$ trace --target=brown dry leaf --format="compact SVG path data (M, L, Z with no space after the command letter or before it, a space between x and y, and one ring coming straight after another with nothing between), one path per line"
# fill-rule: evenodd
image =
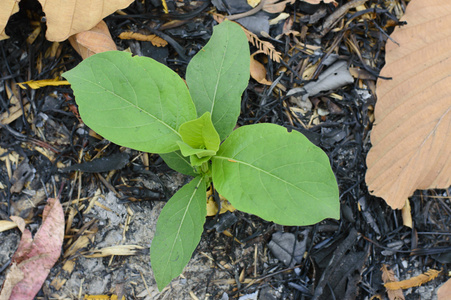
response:
M375 109L375 125L371 134L372 147L367 158L368 170L366 176L366 182L372 194L381 197L394 209L402 208L407 198L417 189L446 188L451 185L451 42L451 0L436 0L433 5L427 0L415 0L410 3L404 18L408 25L396 29L391 37L401 45L399 46L388 40L386 47L386 64L380 76L390 77L394 80L379 80L377 90L378 100Z
M89 30L78 33L69 37L69 40L72 46L80 55L84 60L88 57L97 53L117 50L116 44L114 42L112 38L106 23L102 20L95 26Z
M448 300L451 294L451 279L449 279L438 289L437 294L438 300Z
M436 270L432 269L420 275L419 275L406 280L393 282L389 282L384 284L387 290L392 290L407 289L412 287L416 287L421 285L436 278L441 272L440 270Z
M0 40L6 39L10 37L4 32L4 31L10 16L18 12L19 10L19 1L13 0L1 0L0 3L1 7L0 12Z
M325 4L330 3L334 3L332 4L337 5L337 2L334 0L301 0L301 1L309 3L314 5L319 4L322 2L327 3Z
M47 27L46 38L50 41L61 41L65 40L70 36L74 34L89 30L97 24L104 18L119 9L127 8L134 0L67 0L63 1L59 0L39 0L40 3L46 16Z
M254 53L250 58L250 74L255 80L261 84L267 85L271 85L272 83L273 82L267 80L266 77L267 74L266 69L263 64L256 60L255 60L254 56L256 53ZM257 54L259 52L261 51L257 51Z
M382 279L384 283L393 282L398 282L398 280L395 276L393 271L388 269L387 265L383 264L381 269L382 271ZM396 289L398 290L387 290L387 294L389 299L392 300L403 300L405 299L403 293L401 289Z
M0 295L0 299L34 299L34 296L38 293L51 269L60 256L64 235L64 214L62 206L58 199L49 198L46 207L44 208L42 225L38 230L33 240L30 230L25 229L25 223L22 218L12 216L11 218L17 225L22 232L22 237L17 250L12 258L12 267L9 271L5 284L10 280L8 290L3 289ZM9 294L9 298L4 297ZM21 276L23 278L18 280Z
M292 4L296 1L294 0L286 0L282 1L278 0L266 0L266 1L263 6L263 10L269 13L279 13L284 11L285 9L286 4Z
M118 37L121 39L134 39L140 41L146 41L151 42L153 46L160 47L165 47L168 43L168 42L161 38L153 34L147 35L139 33L129 32L122 32Z

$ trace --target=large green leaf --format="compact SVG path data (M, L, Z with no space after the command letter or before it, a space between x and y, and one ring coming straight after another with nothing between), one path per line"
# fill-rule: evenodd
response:
M178 131L181 124L196 118L195 108L185 83L178 75L167 67L149 58L143 57L133 57L128 53L116 51L110 51L94 55L86 59L73 69L63 74L70 82L74 91L80 114L84 122L99 134L117 144L139 150L154 153L168 153L178 149L176 142L182 140Z
M198 116L203 115L207 111L211 113L213 123L222 140L226 138L233 129L235 125L240 112L242 91L247 87L250 74L250 56L248 42L244 32L239 25L229 21L226 21L215 27L211 38L204 48L195 55L189 64L187 70L186 79L190 93L196 106Z
M234 131L221 146L216 156L212 157L212 172L213 182L218 192L230 201L233 206L242 211L257 215L269 221L284 225L307 225L316 223L326 218L339 218L339 200L338 187L327 156L322 150L311 143L307 138L297 131L289 132L283 127L273 124L258 124L241 127Z
M199 176L183 187L170 199L161 212L156 227L156 232L150 250L151 264L157 284L159 290L162 290L174 278L181 274L184 268L189 261L200 240L206 216L206 184L203 178Z
M184 157L180 151L176 151L174 152L162 154L159 154L160 156L165 162L169 167L178 172L183 174L192 176L196 176L198 175L195 171L193 167L191 166L189 157Z

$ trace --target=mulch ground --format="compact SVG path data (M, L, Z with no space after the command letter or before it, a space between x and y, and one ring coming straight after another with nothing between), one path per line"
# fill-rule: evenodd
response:
M399 21L406 6L403 0L368 0L365 10L356 10L352 4L360 1L338 1L338 6L327 4L312 6L297 2L284 8L293 22L283 21L270 27L269 34L258 38L268 44L252 43L251 53L261 49L267 53L254 56L265 66L270 86L251 79L243 97L239 125L258 123L275 123L301 132L327 153L340 188L341 218L305 227L280 226L240 212L209 219L194 261L208 270L201 279L195 268L188 268L181 279L160 294L149 292L155 283L152 277L143 276L145 270L130 272L137 263L120 255L97 258L99 277L115 274L98 287L88 273L97 268L87 270L92 250L120 243L120 237L111 239L110 243L99 244L94 237L105 237L120 232L134 245L132 256L139 256L141 265L148 268L148 241L141 240L133 233L141 230L133 225L146 216L136 217L141 212L158 211L176 190L189 179L172 172L157 155L130 151L130 159L122 169L110 172L61 172L62 168L101 156L106 157L119 153L119 147L104 140L80 122L71 88L67 86L20 89L16 83L32 80L55 78L82 60L68 42L54 43L45 40L45 27L39 5L31 1L22 3L21 12L12 17L6 30L11 39L0 41L0 161L0 218L7 221L11 215L23 216L34 233L40 223L46 197L58 195L66 210L66 237L62 256L39 294L38 299L73 299L90 293L125 295L126 299L202 299L228 299L259 292L259 299L371 299L386 299L381 268L385 264L402 280L432 269L443 270L439 277L423 286L405 291L405 299L433 299L434 289L445 281L451 259L450 252L449 229L451 210L449 190L418 191L411 198L413 229L403 226L402 212L391 210L383 200L370 195L365 183L366 155L371 146L370 136L374 114L376 80L384 62L384 44ZM137 1L128 8L105 19L119 50L130 48L134 54L148 56L164 63L184 77L187 63L208 40L216 23L212 14L218 11L212 3L199 1L168 2L170 13L164 15L159 1ZM332 58L346 61L355 82L316 95L305 102L295 96L286 96L288 91L318 78L327 68L327 61ZM299 261L289 252L290 261L281 261L267 247L276 232L291 233L303 250ZM0 233L2 244L0 251L0 283L3 281L20 236L18 229ZM150 42L118 39L119 33L130 30L160 36L170 43L164 47L156 47ZM118 210L117 232L112 229L110 217L97 214L101 205L132 210L135 214ZM64 287L74 272L86 277L79 289ZM26 41L37 26L42 29L32 44ZM270 57L279 52L282 59L278 62ZM116 199L108 202L112 194Z

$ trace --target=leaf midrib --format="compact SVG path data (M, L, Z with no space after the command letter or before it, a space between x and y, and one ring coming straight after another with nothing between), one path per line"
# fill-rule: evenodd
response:
M181 228L182 228L188 211L192 201L198 191L199 185L203 182L203 178L200 178L200 179L193 192L189 200L185 210L183 214L183 216L175 235L174 241L171 248L170 247L170 252L167 260L166 261L166 269L169 269L169 261L174 251L176 242L178 241L178 237L180 236ZM183 250L183 247L180 248Z
M298 190L301 191L306 194L319 201L320 199L311 194L292 183L263 169L259 168L258 167L246 162L239 160L235 158L220 156L215 156L212 158L216 159L220 159L225 160L231 163L240 163L261 172L274 178L288 185L293 187Z
M134 108L143 112L147 115L163 125L172 131L178 136L181 138L181 135L173 128L168 124L151 114L143 108L140 107L134 104L123 97L104 87L92 81L86 79L82 77L80 77L74 76L81 80L96 86L100 89L101 89L113 95L127 103Z

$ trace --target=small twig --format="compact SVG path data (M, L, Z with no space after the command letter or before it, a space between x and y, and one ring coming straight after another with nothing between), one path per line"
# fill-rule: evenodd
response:
M234 20L249 16L253 15L262 10L265 4L266 0L261 0L259 4L257 6L250 10L246 12L241 13L227 16L226 18L229 20Z
M320 33L319 34L320 37L322 37L328 33L333 27L333 26L341 20L346 14L349 10L357 7L365 3L368 0L354 0L345 4L336 10L325 20Z

